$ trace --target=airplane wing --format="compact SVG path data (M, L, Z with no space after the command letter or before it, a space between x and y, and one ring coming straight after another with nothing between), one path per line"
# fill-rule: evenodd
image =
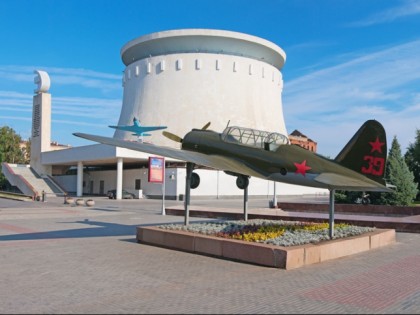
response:
M118 139L81 133L75 133L73 135L86 139L105 144L147 153L179 160L224 171L261 178L269 180L275 180L279 181L276 175L283 178L285 175L277 174L264 174L252 168L252 165L247 165L239 161L218 155L209 155L196 152L155 145L141 142L134 142ZM380 184L364 176L346 176L327 172L319 174L314 177L314 181L322 184L319 187L358 191L392 191L391 189Z
M355 177L345 176L333 173L322 173L313 179L316 181L338 189L358 191L371 191L388 192L392 192L392 189L381 185L374 181L366 177Z
M132 142L118 139L81 133L73 133L75 136L101 143L138 151L161 156L167 157L184 161L221 170L225 170L236 173L246 175L258 177L262 177L264 175L241 163L232 159L216 155L206 155L201 153L162 146L159 146L151 144L136 142Z
M132 130L132 126L108 126L111 128L117 129L121 130L128 131Z
M140 132L145 132L154 131L168 128L165 126L142 126L142 127L138 129L142 131Z

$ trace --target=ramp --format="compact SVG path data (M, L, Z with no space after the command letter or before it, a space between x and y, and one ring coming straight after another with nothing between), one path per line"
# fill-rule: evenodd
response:
M9 182L12 186L16 186L24 195L31 196L34 198L41 197L43 192L47 195L59 196L63 196L66 192L54 181L52 177L47 175L41 176L34 171L29 165L23 164L16 164L2 163L2 171L5 176Z

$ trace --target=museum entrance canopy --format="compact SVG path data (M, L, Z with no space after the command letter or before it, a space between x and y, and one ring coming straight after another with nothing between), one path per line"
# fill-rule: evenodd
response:
M225 128L222 134L222 140L226 142L237 143L245 145L272 151L281 145L288 144L290 143L288 137L280 133L263 131L255 129L241 127L235 126Z

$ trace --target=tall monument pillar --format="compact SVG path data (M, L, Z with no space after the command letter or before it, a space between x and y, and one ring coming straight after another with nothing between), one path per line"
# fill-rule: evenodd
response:
M46 72L38 70L33 71L36 75L34 79L34 83L37 84L37 88L34 90L35 94L33 98L32 125L31 142L31 158L30 165L39 175L44 174L52 175L52 166L44 166L42 163L42 152L50 151L51 139L51 94L47 93L50 87L50 80L49 76Z

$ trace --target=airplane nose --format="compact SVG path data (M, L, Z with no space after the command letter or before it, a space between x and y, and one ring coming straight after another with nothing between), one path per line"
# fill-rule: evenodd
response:
M197 151L199 148L201 141L201 135L196 131L191 131L185 135L182 144L182 149L194 151Z

